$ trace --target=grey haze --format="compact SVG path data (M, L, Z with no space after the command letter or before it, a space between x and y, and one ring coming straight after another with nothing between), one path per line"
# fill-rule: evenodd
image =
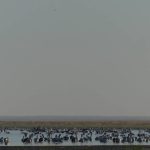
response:
M0 0L0 115L87 115L114 116L118 115L133 116L150 116L150 33L150 0Z

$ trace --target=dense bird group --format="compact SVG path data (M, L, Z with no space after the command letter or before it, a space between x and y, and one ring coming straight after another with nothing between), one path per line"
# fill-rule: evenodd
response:
M50 144L64 144L64 142L67 146L67 143L74 144L87 144L89 145L94 143L95 145L102 144L130 144L139 143L144 144L150 142L150 129L133 129L125 128L121 129L109 128L71 128L73 129L67 128L62 129L58 128L50 128L52 129L44 128L34 128L30 129L15 129L18 130L21 136L20 142L25 145L28 144L41 144L45 143ZM11 133L11 129L6 129L1 131L0 133L4 132L7 137L5 136L1 136L0 139L0 144L4 144L6 145L13 139L9 138L8 138Z
M38 143L42 143L44 142L56 144L60 144L64 142L77 143L87 143L98 142L102 144L108 143L117 144L121 143L124 144L131 144L135 142L140 143L148 143L150 140L150 130L148 129L142 130L122 129L114 129L108 128L110 129L97 128L95 129L91 128L86 129L86 128L79 129L73 128L75 129L48 129L34 128L34 129L23 132L23 136L21 141L24 143L33 143L31 142ZM136 134L135 132L136 130Z

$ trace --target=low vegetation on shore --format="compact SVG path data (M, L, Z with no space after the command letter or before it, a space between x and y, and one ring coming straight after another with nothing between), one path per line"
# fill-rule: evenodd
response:
M60 128L93 128L97 128L101 127L106 128L112 127L117 128L150 128L150 121L0 121L0 126L1 128L5 127L12 128L27 128L38 127L42 127L53 128L51 127Z

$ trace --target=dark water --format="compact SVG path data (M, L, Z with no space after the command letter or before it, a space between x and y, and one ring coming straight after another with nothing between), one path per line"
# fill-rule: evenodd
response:
M92 121L96 121L100 120L98 121L105 120L103 121L112 120L150 120L150 117L146 117L132 116L133 117L129 116L0 116L0 120L3 121L87 121L85 120Z

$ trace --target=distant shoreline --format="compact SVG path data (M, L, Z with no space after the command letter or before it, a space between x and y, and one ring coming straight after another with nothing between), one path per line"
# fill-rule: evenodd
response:
M150 117L124 116L0 116L0 128L8 127L9 128L21 128L44 127L49 127L47 128L55 127L62 128L69 127L67 128L78 127L84 128L89 127L93 128L100 127L115 127L119 128L120 127L143 128L150 128Z
M128 121L116 120L117 121L111 120L107 121L103 120L105 121L0 121L0 128L31 128L36 127L53 128L150 128L150 121L138 121L140 120L135 121L127 120Z
M146 121L150 120L150 116L0 116L0 121L111 121L109 120L116 121L134 121L132 120L137 121Z

